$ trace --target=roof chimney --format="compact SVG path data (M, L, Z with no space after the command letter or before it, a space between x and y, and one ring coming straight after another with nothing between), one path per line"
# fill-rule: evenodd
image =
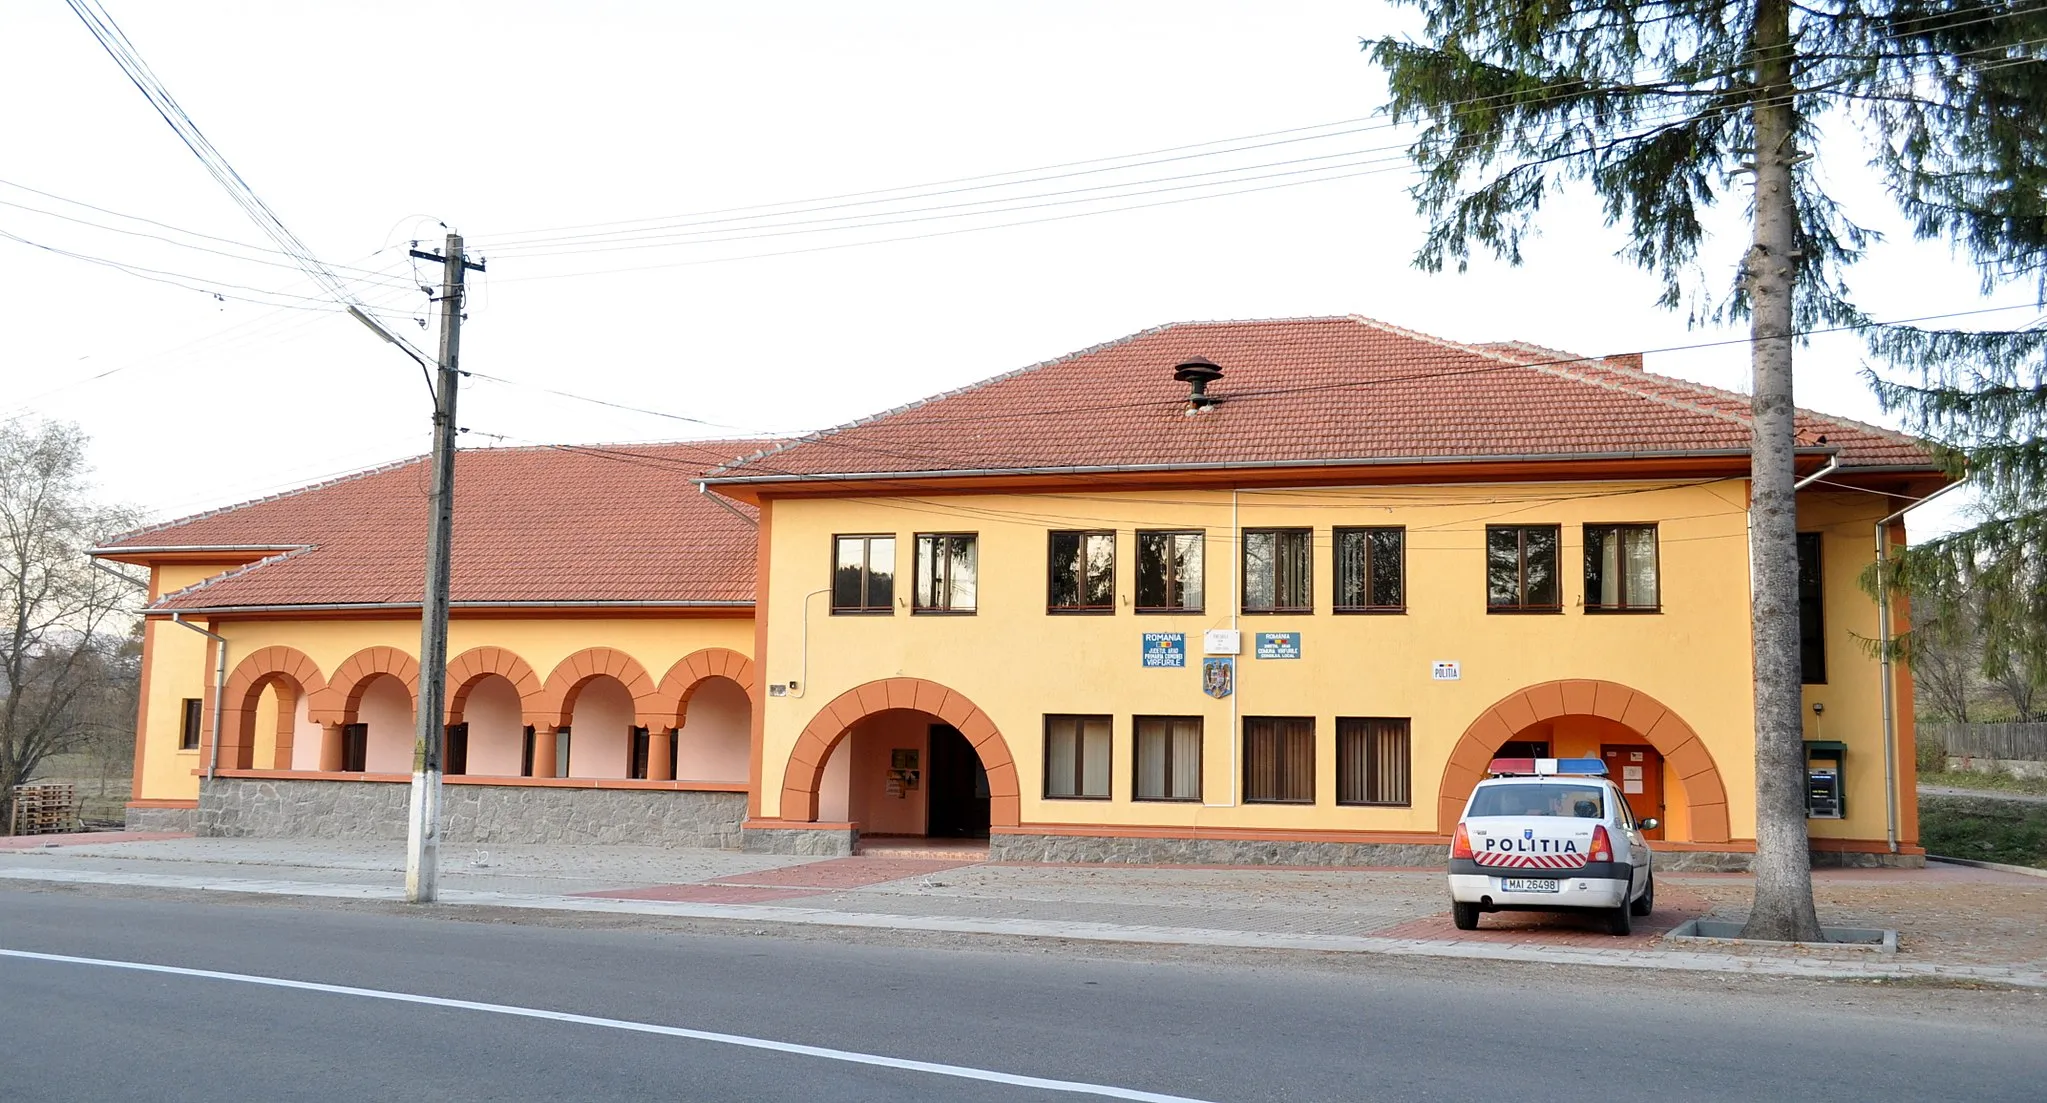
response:
M1191 414L1210 409L1221 402L1221 398L1206 394L1206 388L1209 383L1222 377L1223 372L1220 367L1205 357L1195 356L1180 363L1174 370L1174 379L1190 384L1189 404L1186 412Z

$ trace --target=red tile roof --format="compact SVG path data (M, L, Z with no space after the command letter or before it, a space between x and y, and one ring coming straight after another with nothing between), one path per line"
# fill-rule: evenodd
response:
M468 450L457 453L452 599L459 603L586 602L752 603L754 593L756 541L751 507L704 495L693 481L715 464L772 442L738 441ZM165 596L152 609L344 604L419 604L422 593L430 470L421 456L299 490L139 530L111 541L103 549L258 547L281 549L272 557Z
M1621 358L1583 358L1523 344L1463 345L1356 316L1263 321L1182 323L1159 327L765 450L712 473L717 481L752 482L798 477L1044 471L1115 467L1175 468L1496 458L1576 458L1746 452L1750 431L1746 397L1650 373ZM1927 466L1924 447L1902 434L1809 412L1800 416L1801 445L1838 448L1843 466ZM1188 385L1172 378L1175 365L1196 355L1213 360L1226 374L1208 390L1223 401L1204 413L1187 415Z

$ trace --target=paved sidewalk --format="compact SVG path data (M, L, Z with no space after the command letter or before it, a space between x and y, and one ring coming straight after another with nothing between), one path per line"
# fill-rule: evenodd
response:
M443 903L449 905L1177 945L1372 953L1529 962L1859 979L1931 977L2047 988L2047 882L1988 870L1940 866L1923 871L1820 871L1814 879L1825 923L1899 929L1899 954L1842 949L1818 953L1666 939L1671 928L1693 917L1738 918L1746 908L1751 881L1740 874L1666 875L1658 879L1657 910L1624 939L1605 935L1588 918L1524 913L1486 916L1478 932L1458 932L1449 920L1441 873L1427 870L1013 865L970 861L961 856L880 856L822 860L720 851L624 847L527 846L443 851ZM391 902L402 897L403 844L306 840L243 840L103 834L38 838L34 847L0 846L0 881L109 885Z

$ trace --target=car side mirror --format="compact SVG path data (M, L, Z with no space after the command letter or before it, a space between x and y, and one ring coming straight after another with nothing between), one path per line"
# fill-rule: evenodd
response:
M1638 821L1638 826L1643 830L1653 830L1660 826L1660 822L1657 818L1649 817Z

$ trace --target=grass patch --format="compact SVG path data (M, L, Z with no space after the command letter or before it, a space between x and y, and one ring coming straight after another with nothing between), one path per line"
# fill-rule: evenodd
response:
M2019 777L2005 772L1955 771L1921 771L1918 778L1919 785L2041 795L2047 795L2047 777Z
M1944 856L2047 868L2047 806L1982 798L1921 797L1920 806L1920 841L1929 853Z

